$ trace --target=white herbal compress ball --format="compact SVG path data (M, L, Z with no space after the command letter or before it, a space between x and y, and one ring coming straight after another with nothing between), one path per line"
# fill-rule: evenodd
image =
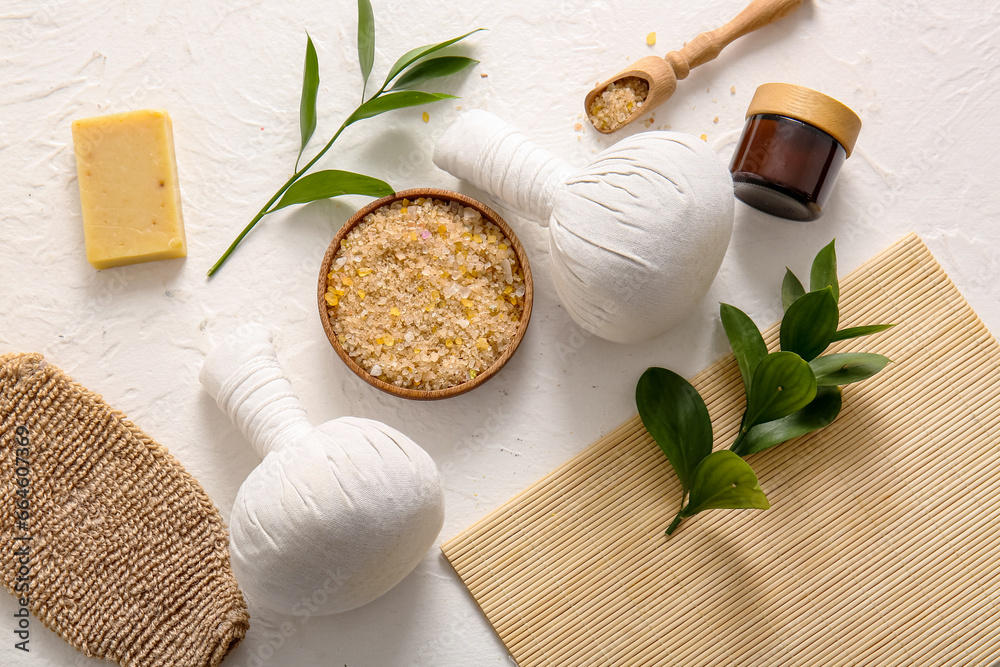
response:
M269 329L254 325L215 348L206 359L200 377L203 386L247 437L263 460L240 487L230 518L230 547L233 569L241 586L251 599L285 614L307 609L318 614L341 613L372 601L401 581L419 562L435 540L442 526L444 513L443 491L436 467L430 456L406 436L376 421L345 416L316 427L311 424L278 364Z
M614 342L636 342L656 337L678 324L706 293L724 257L732 230L734 211L733 185L728 169L704 141L682 133L659 131L637 133L601 152L588 164L578 169L553 156L488 112L466 112L448 128L435 147L435 165L499 198L523 214L548 226L553 279L560 298L574 320L588 331Z

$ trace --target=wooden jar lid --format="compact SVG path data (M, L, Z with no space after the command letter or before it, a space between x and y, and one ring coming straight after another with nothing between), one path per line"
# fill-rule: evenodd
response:
M767 83L758 87L750 103L746 117L762 114L773 114L789 117L809 124L827 133L839 142L845 148L848 158L851 154L862 127L861 120L854 111L837 100L817 91L797 85L784 83Z

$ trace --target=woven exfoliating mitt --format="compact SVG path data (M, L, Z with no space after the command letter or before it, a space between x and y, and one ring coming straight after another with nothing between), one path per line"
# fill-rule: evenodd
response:
M249 619L246 603L230 568L227 531L219 513L199 484L169 453L102 400L36 354L0 356L0 536L6 554L27 544L30 554L28 609L45 624L84 654L113 660L123 666L216 666L246 634ZM18 558L0 558L4 585L20 599L25 595L18 587Z

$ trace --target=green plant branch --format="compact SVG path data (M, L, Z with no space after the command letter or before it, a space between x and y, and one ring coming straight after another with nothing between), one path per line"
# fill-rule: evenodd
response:
M207 276L211 277L228 259L235 249L245 237L265 215L271 212L271 208L290 187L322 157L332 146L336 140L348 125L348 122L357 110L357 108L341 126L333 137L315 157L301 169L295 172L256 215L232 243L225 252L207 272Z
M744 426L741 426L740 430L731 447L730 448L733 452L741 456L745 454L742 450L742 446L749 429Z
M680 510L672 522L669 526L666 531L666 536L671 536L676 529L683 520L682 512Z
M787 270L782 286L783 316L780 325L780 351L768 353L759 329L745 313L727 304L720 305L720 316L743 380L746 403L738 431L729 450L712 451L712 426L707 408L698 392L687 380L667 369L649 367L636 385L636 403L642 422L675 471L682 487L681 507L665 532L669 537L685 519L710 509L770 509L769 503L753 470L742 458L829 426L839 415L843 402L841 386L865 380L880 372L891 360L873 353L851 353L823 354L832 341L851 339L884 331L892 325L868 325L840 329L839 291L834 241L817 253L812 266L808 293L794 274Z
M286 202L282 198L328 151L346 128L353 123L393 110L425 104L444 99L455 99L452 95L414 91L399 92L391 91L377 105L367 106L385 93L388 86L401 77L410 75L410 83L421 82L455 73L478 62L469 58L446 57L424 60L428 55L457 42L482 29L478 29L444 42L423 46L408 52L395 62L379 90L366 100L366 92L374 58L374 21L370 0L359 0L358 48L363 80L361 102L350 114L327 144L301 169L297 166L316 126L315 104L319 81L319 68L311 38L307 36L307 50L303 78L303 91L300 103L300 122L301 144L294 166L294 173L260 210L207 272L208 277L213 276L229 258L238 246L264 216L288 205L305 203L347 194L361 194L371 196L384 196L371 191L382 192L393 189L388 184L367 176L334 170L316 173L315 178L300 188ZM353 183L341 188L345 178Z
M340 135L352 122L353 117L365 103L380 96L391 81L387 80L377 92L367 101L363 100L361 104L351 112L335 134L317 155L303 167L295 172L264 206L236 238L223 254L207 272L208 277L213 276L229 258L235 249L264 216L272 212L271 208L292 185L300 178L329 150Z
M299 179L321 158L325 155L342 133L352 122L353 117L365 103L378 97L385 92L386 87L393 79L385 80L381 87L369 100L365 100L353 110L334 135L322 149L303 167L295 172L262 208L230 245L224 253L207 272L208 277L213 276L229 258L236 248L263 217L273 211L272 207L291 186Z
M669 526L666 531L666 535L669 536L675 531L684 518L683 513L685 506L686 496L682 495L680 507L677 514Z
M746 424L746 412L745 410L742 416L738 433L730 448L736 454L743 456L743 454L740 449L749 429Z

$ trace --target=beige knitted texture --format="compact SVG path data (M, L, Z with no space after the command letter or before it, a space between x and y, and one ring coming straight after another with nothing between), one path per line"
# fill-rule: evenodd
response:
M226 526L204 490L163 447L153 441L102 400L35 355L0 355L0 539L4 548L0 564L4 585L20 599L25 593L15 592L18 565L10 553L28 543L30 551L29 609L38 619L83 653L112 660L124 666L216 666L246 634L249 619L246 603L231 570ZM28 430L29 501L27 526L19 525L15 515L18 481L16 431L20 425Z

